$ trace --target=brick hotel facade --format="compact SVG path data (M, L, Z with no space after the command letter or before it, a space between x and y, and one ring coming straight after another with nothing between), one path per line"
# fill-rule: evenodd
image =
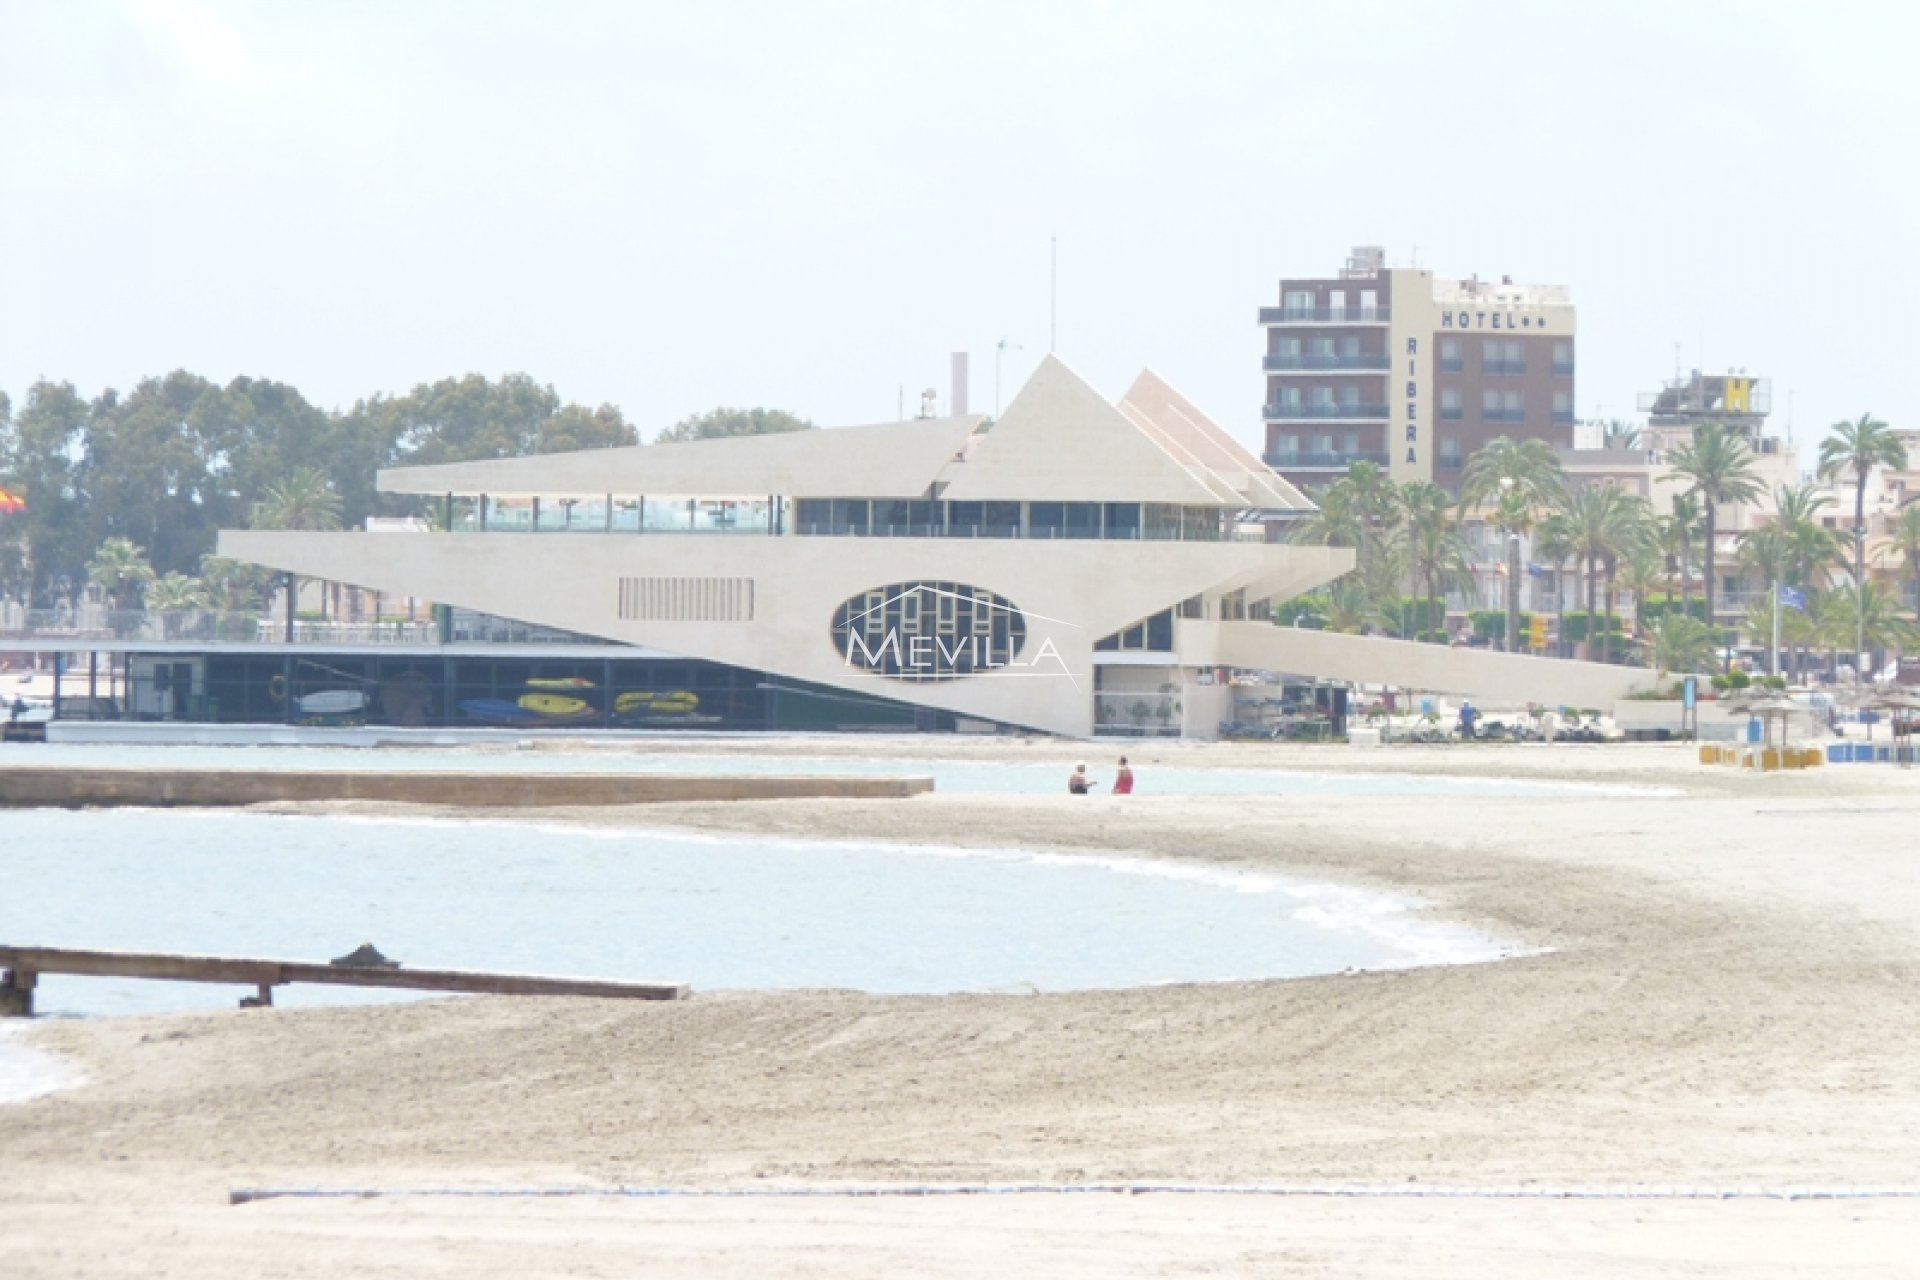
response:
M1395 481L1431 480L1457 490L1467 458L1495 437L1540 438L1565 449L1573 444L1576 310L1565 287L1441 279L1419 268L1387 268L1381 248L1358 247L1336 277L1282 280L1279 305L1258 312L1265 335L1265 460L1295 485L1325 485L1362 459L1387 467Z

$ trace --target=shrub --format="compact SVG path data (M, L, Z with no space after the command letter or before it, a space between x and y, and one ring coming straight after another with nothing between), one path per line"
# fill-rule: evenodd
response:
M1651 626L1660 618L1670 613L1679 613L1683 611L1682 598L1663 595L1650 595L1639 604L1638 617L1642 624ZM1684 602L1684 612L1703 622L1707 620L1705 599L1698 596Z
M1623 632L1623 621L1616 615L1609 621L1605 612L1600 613L1597 618L1598 625L1590 627L1588 612L1581 610L1567 612L1562 623L1561 639L1568 644L1577 643L1588 639L1590 630L1597 631L1604 626L1612 636L1619 637ZM1619 648L1617 640L1613 647Z
M1468 618L1476 637L1492 642L1503 641L1505 634L1505 610L1476 610L1469 613ZM1519 627L1524 634L1530 628L1532 616L1531 612L1523 611L1519 613Z

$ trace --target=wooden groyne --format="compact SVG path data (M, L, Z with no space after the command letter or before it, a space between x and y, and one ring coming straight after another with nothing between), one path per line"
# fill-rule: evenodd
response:
M805 798L900 798L933 791L932 778L864 775L766 775L607 773L603 774L365 770L232 770L24 766L0 769L0 806L35 807L162 806L230 806L277 802L363 800L485 808L608 805Z
M30 1016L33 1011L33 993L42 974L113 977L254 986L256 994L241 1001L243 1007L270 1007L273 987L296 983L469 993L679 1001L690 994L686 985L471 971L366 966L285 960L13 946L0 945L0 1016Z

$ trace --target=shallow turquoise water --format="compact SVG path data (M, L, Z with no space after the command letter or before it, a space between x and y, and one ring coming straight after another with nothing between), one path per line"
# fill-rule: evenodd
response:
M884 993L1077 990L1161 983L1302 976L1351 969L1487 960L1504 954L1499 944L1380 896L1262 876L1152 862L897 846L483 822L306 817L182 810L26 810L7 813L0 855L0 938L17 944L327 959L366 941L413 965L689 982L696 990L837 987ZM120 1014L234 1006L238 988L44 976L38 1005L46 1013ZM298 985L275 994L281 1004L345 1003L407 996Z
M615 749L517 750L511 747L257 747L0 744L0 765L149 766L175 768L255 770L293 769L563 773L744 773L932 775L938 792L960 794L1061 794L1075 758L1087 758L1092 775L1104 786L1111 783L1114 757L1071 745L1047 752L1034 764L983 763L963 760L820 756L760 753L744 742L723 754L626 752ZM1258 769L1166 767L1137 762L1137 795L1236 795L1257 794L1554 797L1648 793L1632 788L1507 779L1387 774L1344 774Z

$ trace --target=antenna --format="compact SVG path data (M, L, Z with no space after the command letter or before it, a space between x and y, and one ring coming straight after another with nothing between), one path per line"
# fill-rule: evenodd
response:
M1057 234L1050 238L1050 320L1049 351L1050 355L1057 349Z
M1004 355L1009 351L1024 351L1024 347L1008 338L1001 338L996 345L994 417L997 421L1001 411L1001 368Z

